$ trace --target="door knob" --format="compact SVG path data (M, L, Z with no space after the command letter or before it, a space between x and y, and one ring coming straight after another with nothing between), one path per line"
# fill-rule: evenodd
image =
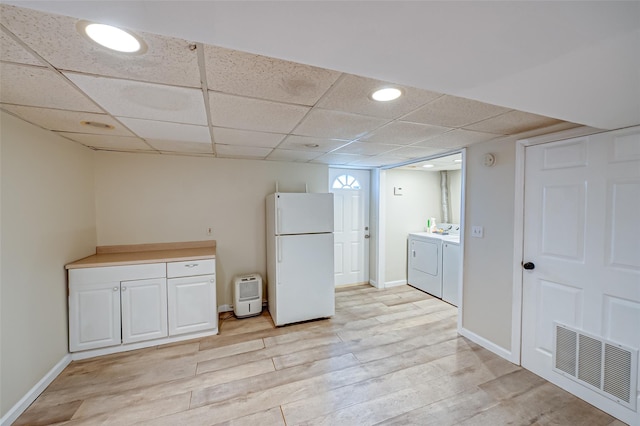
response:
M535 264L531 262L527 262L523 264L523 268L527 270L531 270L535 269Z
M370 238L370 235L365 235L364 238L366 239Z

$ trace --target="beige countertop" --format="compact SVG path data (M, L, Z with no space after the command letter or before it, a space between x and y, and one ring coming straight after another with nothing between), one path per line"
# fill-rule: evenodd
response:
M86 268L112 266L131 265L149 263L155 263L207 259L215 259L216 255L216 241L206 241L150 244L118 246L102 246L96 248L96 254L87 257L70 263L65 266L66 269Z

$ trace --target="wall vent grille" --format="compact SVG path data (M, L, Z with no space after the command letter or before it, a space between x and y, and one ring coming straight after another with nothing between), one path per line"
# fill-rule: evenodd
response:
M555 346L553 356L554 371L578 382L632 410L636 410L637 396L636 398L638 366L638 349L629 348L583 332L559 323L555 323Z

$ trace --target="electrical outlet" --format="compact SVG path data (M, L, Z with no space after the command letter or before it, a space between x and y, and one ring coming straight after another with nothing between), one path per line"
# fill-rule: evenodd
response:
M210 227L208 227L206 231L206 235L208 236L212 236L212 228Z
M472 226L472 231L471 236L477 238L483 238L483 227L481 226Z

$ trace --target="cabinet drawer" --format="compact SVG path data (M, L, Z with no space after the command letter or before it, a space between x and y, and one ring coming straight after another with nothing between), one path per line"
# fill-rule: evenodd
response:
M167 277L170 278L191 276L215 274L215 259L202 259L200 260L196 260L177 262L171 262L167 263Z

